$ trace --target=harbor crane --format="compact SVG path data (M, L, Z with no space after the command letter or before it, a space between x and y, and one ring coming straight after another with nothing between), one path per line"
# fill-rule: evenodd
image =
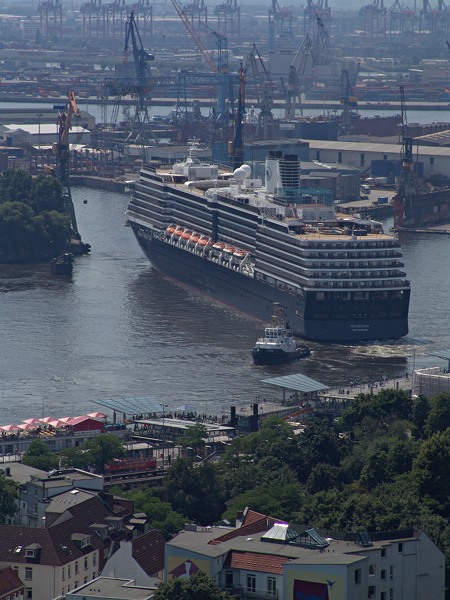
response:
M248 57L246 71L251 70L256 89L257 99L257 105L260 110L258 118L256 133L257 137L262 132L263 139L268 139L269 133L273 134L273 115L272 111L274 104L273 97L272 83L259 51L254 43L252 49Z
M150 70L149 63L154 60L154 56L145 50L137 27L134 10L132 11L126 24L124 52L125 60L125 64L129 64L127 58L129 49L131 45L134 64L134 76L130 82L129 90L132 96L135 100L135 111L132 126L132 130L127 141L134 137L135 143L139 143L142 149L144 160L146 156L146 150L149 140L149 135L157 145L158 141L153 132L147 108L147 101L149 92L153 89L155 82Z
M414 168L413 149L413 141L409 134L409 129L408 127L404 87L400 85L401 117L401 150L400 154L401 162L401 169L398 186L397 193L394 199L394 228L398 228L404 226L404 213L406 201L413 193L412 174Z
M72 117L79 118L80 114L76 101L75 95L72 90L68 95L68 100L66 104L58 113L58 141L54 145L53 150L56 162L56 172L54 173L61 184L63 188L63 197L65 207L69 215L72 229L76 238L80 239L78 231L76 216L72 199L70 188L70 161L69 138L69 133L72 126Z

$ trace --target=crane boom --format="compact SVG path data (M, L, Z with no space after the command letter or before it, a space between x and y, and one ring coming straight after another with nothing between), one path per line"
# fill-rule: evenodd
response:
M174 7L178 15L182 21L201 53L204 58L213 72L216 73L218 72L217 66L212 57L205 47L200 37L194 28L180 5L177 0L171 0Z

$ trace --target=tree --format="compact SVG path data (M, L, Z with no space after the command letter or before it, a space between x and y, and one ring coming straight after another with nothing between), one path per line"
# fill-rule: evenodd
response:
M210 463L205 463L195 467L188 459L177 459L171 466L164 479L161 493L162 499L170 503L175 511L184 515L196 522L203 525L211 525L219 519L225 508L225 495L218 475L219 471L216 466Z
M442 511L450 507L450 479L448 475L448 466L450 463L450 428L445 431L436 433L422 443L418 454L413 464L412 472L418 482L420 493L428 496L439 503Z
M68 467L81 469L85 470L89 468L92 460L90 453L82 446L80 447L72 447L61 450L61 456L63 465Z
M32 177L27 171L16 169L7 169L0 175L0 203L22 202L20 203L30 204L30 195L32 187Z
M196 451L206 445L207 431L206 426L201 423L197 423L194 425L188 426L182 436L178 437L177 442L186 449L190 447Z
M41 470L48 471L58 468L59 462L58 456L52 453L47 444L43 440L37 439L32 441L29 447L23 455L22 458L22 462L27 465Z
M199 572L187 578L177 578L166 581L159 585L153 597L154 600L232 600L232 597L226 592L221 591L216 585L213 580L202 572Z
M18 485L10 478L6 478L3 472L0 471L0 522L4 523L6 517L13 516L17 509L17 505L16 501L18 494Z
M56 211L60 213L65 213L66 209L64 202L63 189L61 183L54 177L43 175L41 174L33 180L30 195L30 204L36 213L40 213L46 211Z
M20 202L9 202L0 204L0 255L4 255L8 259L12 258L25 259L29 258L35 245L35 227L33 219L33 212L30 207Z
M113 435L105 434L96 437L84 444L82 447L88 451L91 463L102 473L104 473L105 465L115 459L125 458L126 452L120 439Z
M435 433L444 431L450 427L450 393L440 393L431 398L429 402L430 408L424 427L424 434L428 437Z

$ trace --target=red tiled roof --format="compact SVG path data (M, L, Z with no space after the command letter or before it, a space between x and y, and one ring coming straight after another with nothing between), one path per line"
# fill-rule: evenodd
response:
M0 570L0 595L4 595L17 590L24 587L24 584L12 569L11 567L6 567L1 569Z
M132 556L141 567L149 576L153 576L164 569L164 563L165 541L162 535L157 530L153 529L146 533L135 538L132 543Z
M0 562L7 563L34 563L49 565L63 565L86 554L71 536L75 534L83 534L91 536L91 544L90 549L103 549L105 543L109 545L112 537L118 537L115 532L111 532L111 537L104 541L100 539L90 526L95 523L107 524L106 517L116 514L107 502L107 496L103 497L99 495L94 495L78 505L70 506L53 522L46 527L35 528L18 526L0 525ZM31 560L25 557L24 548L32 544L38 544L40 548L38 558ZM118 513L129 514L121 506Z
M224 566L237 569L275 574L283 574L283 564L287 563L289 559L286 557L276 555L256 553L254 552L244 552L231 550L228 554Z
M243 526L247 525L256 521L260 521L263 518L268 518L266 517L268 516L258 512L251 509L248 509L246 513L242 522L242 526Z
M249 523L238 528L228 532L221 536L210 541L209 544L214 545L240 537L248 536L257 533L268 531L273 526L275 522L281 522L273 518L262 515L259 520L251 519Z

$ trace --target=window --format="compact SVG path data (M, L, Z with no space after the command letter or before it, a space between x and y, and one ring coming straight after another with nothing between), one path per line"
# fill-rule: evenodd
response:
M389 593L389 600L393 600L394 596L393 592L393 588L390 588Z
M78 562L79 561L75 562L75 575L78 574L79 571Z
M365 166L365 154L363 153L361 153L360 158L360 166L363 167Z
M394 568L391 564L389 571L390 571L390 580L393 580L394 576Z
M381 592L380 596L380 600L386 600L386 592Z
M374 564L370 564L369 567L369 576L371 577L375 576L376 572L376 568Z
M434 157L430 157L430 165L433 166L434 164Z
M226 571L225 574L225 587L228 588L232 587L233 585L233 572L231 571Z
M356 584L360 584L361 582L361 569L356 569L354 573L354 583Z
M386 161L388 160L388 155L386 154L383 155L383 160Z
M385 580L386 578L386 571L387 570L383 569L382 568L380 576L382 580Z
M316 160L319 161L320 161L320 150L316 150Z
M96 557L96 553L94 553L93 556L93 566L96 566L97 561Z
M369 586L368 591L368 598L374 598L376 595L376 586Z
M276 579L273 577L268 577L267 580L267 594L270 596L276 596L277 594L276 583Z
M72 566L68 565L68 571L67 575L69 579L71 576L71 567Z
M342 163L342 152L338 152L338 163Z
M84 558L84 569L87 570L88 566L88 560L87 556L85 557Z
M62 581L65 581L65 569L63 566L62 571Z
M398 543L398 551L400 554L403 550L403 543Z
M32 580L32 568L30 567L25 567L25 580Z
M32 595L32 589L30 588L25 588L25 600L32 600L33 596Z
M255 593L256 591L256 576L251 574L247 574L247 592Z
M381 557L384 557L382 558L386 557L386 548L382 548L381 551Z

